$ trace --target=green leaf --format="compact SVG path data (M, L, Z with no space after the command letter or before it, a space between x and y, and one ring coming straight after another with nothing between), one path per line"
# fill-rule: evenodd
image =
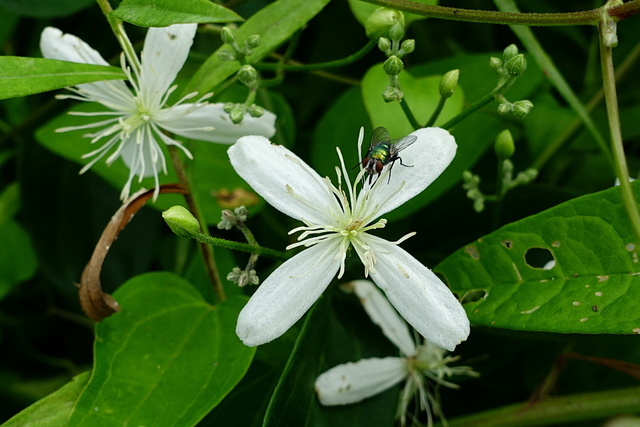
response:
M29 279L35 274L37 267L37 259L28 234L15 221L9 221L0 225L0 266L0 301L16 285Z
M21 204L19 183L15 182L6 187L0 194L0 226L11 220L20 209Z
M242 21L241 17L231 10L207 0L124 0L111 14L124 21L143 27L165 27L173 24L188 23L222 23Z
M67 384L62 387L58 390L33 404L19 413L3 424L3 427L19 427L40 425L50 427L62 427L67 426L68 418L76 401L89 380L90 372L85 372L76 376Z
M86 83L108 80L122 80L127 78L122 70L116 67L69 62L50 59L6 56L1 56L0 61L0 99L5 99L24 96Z
M261 35L261 42L248 59L249 63L257 62L284 42L324 8L330 0L279 0L263 8L246 21L238 30L236 36L241 46L249 35L257 34ZM183 92L184 95L193 92L208 93L215 87L239 70L241 64L237 61L221 61L218 56L219 51L226 48L222 47L211 55L195 74Z
M53 1L31 0L0 0L0 7L19 15L31 17L46 18L59 17L69 15L87 7L95 1L91 0L57 0ZM5 16L3 16L3 26L6 22L4 20Z
M171 273L157 272L135 277L121 287L114 295L120 304L122 311L96 325L95 362L91 379L75 407L69 421L70 426L144 425L163 426L193 426L212 409L242 379L250 364L256 349L244 346L235 334L235 325L239 311L246 302L246 298L234 298L215 306L210 306L188 282Z
M340 363L352 362L369 357L382 357L398 353L382 335L380 329L375 326L366 315L354 295L344 295L335 288L324 295L308 313L296 344L273 395L266 414L263 426L325 426L329 427L350 426L393 426L399 395L399 387L393 387L386 391L353 405L325 407L319 403L313 385L318 375Z
M392 138L398 138L406 135L414 131L398 102L387 103L383 100L382 93L385 87L389 85L389 78L382 68L382 63L369 68L362 82L362 94L365 105L374 127L383 126L389 130ZM438 75L415 78L406 70L398 75L400 86L405 96L406 101L418 122L422 124L426 123L439 101L439 84L442 76ZM459 86L454 93L447 101L435 125L448 121L462 110L464 98L462 90Z
M433 269L443 276L450 287L464 299L473 299L465 307L472 324L522 330L568 333L597 333L640 334L640 282L639 243L634 238L621 200L619 187L574 199L540 213L508 225L460 249ZM634 184L635 198L640 197L640 184ZM544 265L551 259L555 260L555 266Z

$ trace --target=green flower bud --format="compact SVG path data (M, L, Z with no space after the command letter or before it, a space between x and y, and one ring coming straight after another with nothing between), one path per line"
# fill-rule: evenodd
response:
M445 98L449 98L453 93L457 86L458 82L459 74L459 70L455 69L448 72L444 75L440 82L439 89L439 93L441 97Z
M231 120L234 124L240 124L242 121L244 117L244 110L245 109L237 107L233 109L229 115L229 116Z
M392 25L390 30L389 31L389 35L392 41L397 41L401 40L404 36L405 32L404 27L404 22L400 23L401 22L396 22L396 23Z
M498 106L497 111L500 115L505 115L509 114L512 110L512 104L507 102L503 102L505 103L502 103Z
M390 51L391 47L391 43L389 39L384 37L380 37L378 41L378 47L383 53L388 54Z
M401 50L405 55L408 54L412 53L415 49L415 40L413 39L407 39L402 42L401 46Z
M515 149L513 138L509 130L505 129L497 135L494 148L496 155L499 160L510 159L514 153Z
M248 108L248 112L252 117L257 118L261 117L264 115L265 111L262 107L253 104Z
M399 89L388 85L382 95L385 102L401 101L403 98L403 92Z
M397 75L401 72L404 67L403 61L395 55L390 56L383 64L383 68L386 74L393 76Z
M512 58L517 55L518 55L518 49L516 45L512 44L510 45L504 49L503 54L503 58L505 62L509 61Z
M230 102L226 103L225 104L223 107L223 110L228 114L230 114L235 108L235 104Z
M390 29L394 24L399 23L404 27L404 15L402 12L382 7L377 9L370 15L365 23L365 30L368 37L372 39L383 37L388 38L390 37Z
M162 213L162 217L173 232L175 234L181 237L191 238L200 233L200 224L196 219L187 209L182 206L177 205L170 208Z
M228 50L224 49L226 50L222 50L217 54L219 59L222 61L231 61L236 60L236 56L235 52Z
M253 66L249 65L243 65L238 72L237 76L239 81L248 86L250 86L255 83L258 77L257 72Z
M246 39L245 43L248 48L253 49L257 48L260 45L261 41L261 36L258 34L253 34Z
M526 70L527 66L527 62L523 54L519 54L509 59L505 64L505 68L510 75L517 77L522 75Z
M235 44L236 42L235 30L230 27L226 26L222 28L221 32L221 36L223 43L231 45Z
M533 107L533 103L528 100L521 100L513 103L513 113L514 117L518 119L522 119L526 117Z
M496 57L491 57L490 60L490 67L495 71L500 74L502 72L502 68L503 64L502 60Z

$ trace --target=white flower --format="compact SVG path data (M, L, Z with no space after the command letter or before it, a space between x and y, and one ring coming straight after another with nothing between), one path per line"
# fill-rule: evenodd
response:
M458 375L479 376L476 372L467 366L448 367L449 363L456 361L459 357L445 356L446 351L426 341L418 347L412 339L407 325L397 313L382 294L371 282L362 280L347 284L350 290L355 292L373 322L380 326L385 336L399 348L401 357L395 357L363 359L357 362L338 365L322 374L316 379L315 386L320 402L325 406L352 404L382 392L406 379L406 383L400 399L397 416L404 426L408 405L415 395L419 409L427 413L428 425L432 424L433 413L437 414L441 413L436 392L431 390L434 382L436 388L441 385L451 388L459 388L456 384L447 381L443 378Z
M464 309L446 286L435 274L397 245L414 232L393 243L367 233L371 230L384 227L387 220L377 218L402 204L422 191L441 174L454 157L456 149L455 139L446 131L437 127L414 131L417 141L401 153L405 163L413 163L413 167L395 166L390 181L388 165L372 186L366 184L362 187L365 170L361 169L353 185L349 181L343 158L338 149L341 167L336 169L339 183L337 189L328 177L323 179L297 156L284 147L271 144L266 138L257 136L244 137L228 150L231 162L238 174L275 208L305 224L289 233L302 232L297 242L286 249L302 246L308 247L278 267L259 288L239 315L236 333L247 346L257 346L279 337L303 316L337 274L341 278L348 249L352 245L365 267L365 275L369 274L405 319L422 335L439 346L451 350L469 335L469 322ZM361 146L364 133L361 129L359 140ZM346 182L346 189L341 188L343 176Z
M91 139L91 143L103 142L99 148L83 156L94 158L80 170L82 174L106 154L111 152L106 161L108 165L121 157L131 171L120 198L127 199L133 178L155 177L156 197L158 189L158 172L166 172L165 157L159 143L180 147L190 159L192 154L176 140L163 131L191 139L232 144L241 136L253 133L270 137L275 133L275 116L267 111L261 118L245 117L241 125L234 125L223 110L223 104L209 104L203 101L212 95L203 96L192 104L184 101L196 97L197 93L188 94L171 107L166 105L169 96L176 88L172 84L186 60L197 28L197 24L181 24L162 28L150 28L146 37L140 61L134 56L126 65L123 54L121 62L132 89L123 81L110 81L82 84L72 89L75 94L66 97L78 100L100 103L111 111L88 113L71 113L77 115L109 117L87 125L57 129L61 132L83 129L102 128L85 136ZM44 57L72 62L108 65L101 55L80 39L48 26L42 32L40 46Z

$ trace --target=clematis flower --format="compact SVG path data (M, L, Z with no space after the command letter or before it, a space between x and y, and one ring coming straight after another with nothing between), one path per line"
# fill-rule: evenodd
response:
M173 105L167 106L167 100L176 87L172 84L187 58L197 28L197 24L180 24L162 28L150 28L146 36L140 61L136 56L129 57L127 64L122 54L122 67L127 75L131 88L123 81L110 81L82 84L70 89L75 93L63 97L102 104L110 111L87 113L75 112L69 114L100 117L99 121L84 125L57 129L61 132L89 129L100 129L85 135L93 144L101 143L100 147L82 157L93 158L81 169L81 174L110 152L105 162L111 164L120 157L129 168L130 174L121 194L122 199L127 199L134 176L138 176L140 181L145 177L154 177L157 195L160 171L166 174L166 160L160 144L172 145L182 149L190 159L192 154L169 134L174 134L191 139L230 144L234 143L241 135L254 134L270 137L275 133L275 115L267 111L261 118L245 117L241 125L234 125L223 110L224 103L210 104L204 101L213 94L203 95L194 102L185 102L196 97L197 93L188 94ZM70 34L63 34L58 28L48 27L42 31L40 45L44 58L102 65L108 65L101 55L80 39Z
M303 226L292 229L289 234L301 232L297 242L286 248L307 247L277 268L258 289L239 315L236 333L247 346L261 345L282 335L309 309L335 276L342 277L348 249L352 246L364 265L365 276L370 275L400 313L422 336L442 347L451 350L469 335L469 322L464 309L443 282L432 272L398 245L414 232L393 243L368 233L385 226L387 220L377 218L399 206L422 191L441 174L454 157L456 149L455 140L447 131L437 128L415 130L416 142L402 152L404 160L415 159L414 167L395 167L390 178L387 166L372 186L362 180L367 170L361 169L352 186L339 148L340 168L335 168L339 179L337 188L328 178L323 178L287 148L271 144L266 138L258 136L243 137L228 150L231 163L239 175L270 204L282 212L303 222ZM358 140L361 148L364 133L362 129ZM346 188L341 187L344 177Z
M326 406L342 405L355 403L380 393L406 380L398 407L397 416L400 420L401 425L405 425L408 406L414 396L417 401L417 406L427 414L428 426L432 426L433 414L441 414L437 396L437 387L444 386L458 389L457 385L444 379L456 375L478 376L477 372L466 366L449 367L449 363L456 361L459 357L446 356L446 351L426 341L421 345L416 345L411 337L408 327L379 290L369 281L362 280L348 283L347 288L357 295L367 313L374 323L381 327L383 333L400 351L400 357L375 358L363 359L357 362L338 365L323 373L316 379L315 388L321 403Z

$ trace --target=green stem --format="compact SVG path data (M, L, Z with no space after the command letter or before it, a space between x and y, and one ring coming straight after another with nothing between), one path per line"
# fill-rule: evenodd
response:
M96 1L106 18L111 27L113 32L122 48L128 63L135 75L139 75L141 69L141 65L137 55L136 55L135 50L125 31L121 20L114 17L111 13L113 10L108 0L96 0Z
M363 57L377 45L377 40L370 40L365 46L355 53L344 58L316 64L296 65L286 65L278 63L277 64L267 63L258 63L254 64L256 69L271 70L282 70L291 72L304 71L312 71L330 68L338 68L355 62Z
M450 20L470 22L538 26L555 26L596 25L601 21L604 9L600 8L585 11L566 13L519 13L463 9L458 8L428 5L406 0L363 0L370 3L394 9L429 17ZM633 0L622 5L608 9L608 15L617 19L624 19L640 13L640 0Z
M280 260L285 260L289 258L289 256L286 252L278 251L273 249L267 248L252 244L247 244L223 239L210 236L203 233L193 235L194 239L203 244L249 253L261 255Z
M425 123L424 127L429 127L434 125L442 110L448 98L446 97L441 96L439 100L438 104L435 109L428 121Z
M189 210L200 224L203 224L202 229L204 233L209 233L206 224L203 220L195 200L193 197L183 162L180 157L180 150L171 144L168 148L176 174L180 182L186 190L184 196ZM200 242L199 246L209 278L216 294L218 301L222 302L226 300L226 297L216 264L212 248L206 243Z
M406 101L406 99L401 99L399 103L404 113L414 130L420 129L422 127L418 121L416 119Z
M640 242L640 215L638 208L629 179L628 169L624 152L619 119L619 115L612 54L612 48L605 45L601 33L599 38L600 50L600 55L604 93L608 119L615 172L620 182L620 187L622 194L622 199L634 233L638 242ZM604 23L601 23L601 31Z
M448 427L512 427L555 425L565 422L571 422L575 423L582 420L588 420L608 417L623 413L640 413L640 387L580 394L558 397L548 397L541 401L522 403L506 406L476 414L448 420Z

